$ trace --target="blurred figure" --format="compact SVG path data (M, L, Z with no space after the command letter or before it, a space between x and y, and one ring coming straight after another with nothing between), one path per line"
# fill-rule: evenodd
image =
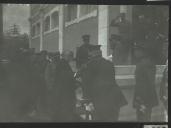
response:
M151 121L151 118L152 108L158 105L157 92L156 94L155 85L156 66L152 58L151 54L152 50L152 47L150 48L149 44L145 43L140 44L140 43L135 45L135 49L134 53L137 60L136 68L135 73L135 80L136 82L134 95L133 106L136 109L137 121L141 121L146 122Z
M9 66L10 70L9 77L10 90L11 94L12 108L13 113L10 114L13 116L13 121L21 121L26 120L27 117L29 112L30 112L32 103L32 97L31 99L32 92L30 87L31 83L31 79L30 64L29 52L24 49L19 49L21 50L18 50L16 55L12 62L11 61L11 66Z
M55 115L58 115L59 108L58 105L59 107L59 102L58 102L60 91L59 93L59 88L58 88L60 84L59 79L60 77L58 73L59 71L60 58L60 54L59 52L57 53L49 53L48 56L48 61L45 72L46 87L47 91L47 100L46 98L47 104L47 113L49 117L50 115L50 121L56 121L58 118L59 117Z
M47 59L47 51L42 51L38 54L36 66L37 70L36 68L38 74L36 75L38 75L37 80L38 84L37 82L38 86L37 84L38 88L38 92L37 92L39 96L38 95L39 99L38 97L38 101L37 105L38 104L37 108L40 114L44 114L45 110L46 112L47 107L46 104L47 106L46 101L46 96L47 92L46 87L45 75L45 71L47 64L48 60Z
M165 110L164 115L165 113L165 121L168 121L168 61L167 59L166 66L166 67L163 73L162 82L161 80L160 89L160 99L162 102L164 106Z
M59 109L58 118L57 117L56 121L66 121L64 122L76 121L75 107L76 103L75 90L76 89L75 84L74 74L69 64L69 63L72 59L72 56L70 51L65 51L62 53L62 57L60 61L59 71L58 73L60 77L59 78L59 82L60 84L58 86L59 92L59 96L58 105Z
M112 50L112 61L114 64L118 64L117 63L122 61L119 59L123 59L120 57L120 51L116 49L120 49L122 46L122 44L120 42L121 38L120 40L121 37L117 35L113 34L112 34L109 40L110 42L110 47Z
M91 100L94 106L95 111L94 109L93 120L96 121L100 121L111 122L118 121L119 114L120 110L121 107L127 104L127 102L125 98L115 80L115 72L113 64L109 61L103 58L101 53L100 46L96 45L98 46L92 46L89 51L90 60L89 61L82 69L81 73L83 85L83 93L85 98Z
M131 35L131 24L126 18L126 14L124 13L122 13L113 20L112 21L110 25L112 27L117 27L119 32L119 35L115 35L118 37L116 38L119 42L118 45L120 46L116 49L115 49L119 55L120 56L119 60L116 60L115 63L120 64L128 64L130 63L128 59L129 59L129 56L131 52L132 54L131 44L132 46ZM117 39L119 36L119 40Z
M77 50L76 57L76 61L77 69L79 69L80 68L82 64L86 63L88 60L88 50L92 45L90 43L90 35L83 35L82 37L83 43Z

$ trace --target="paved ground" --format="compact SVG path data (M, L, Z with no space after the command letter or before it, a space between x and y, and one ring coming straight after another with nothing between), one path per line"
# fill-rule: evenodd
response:
M126 107L125 105L121 110L120 115L120 121L136 121L136 116L135 109L132 108L133 91L133 89L131 88L127 88L129 89L123 89L123 92L129 103ZM152 121L157 122L164 121L164 109L161 102L160 102L158 106L154 107L153 111L152 112ZM159 88L157 86L157 92L159 92Z
M127 106L125 106L121 109L120 116L119 120L122 121L127 122L131 121L136 121L135 111L132 107L132 103L133 93L133 88L131 87L127 89L123 89L123 92L129 103ZM9 121L11 121L7 118L13 116L12 114L12 110L11 105L12 107L9 96L8 91L4 89L0 89L0 103L1 101L0 108L0 122ZM164 121L163 108L162 104L160 102L160 105L154 108L153 111L152 117L152 121ZM16 119L16 121L34 121L38 122L43 121L48 121L48 117L44 114L41 114L33 116L33 119L19 120ZM157 89L158 91L158 88Z

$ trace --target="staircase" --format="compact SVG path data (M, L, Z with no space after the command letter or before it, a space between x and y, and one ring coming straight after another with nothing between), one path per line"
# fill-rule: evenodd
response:
M118 84L121 88L124 95L128 102L128 105L125 106L121 108L119 119L121 121L136 121L136 117L135 108L134 110L132 106L134 91L134 87L135 83L134 74L136 67L135 65L128 65L122 66L124 65L118 65L120 66L115 66L115 72L116 76L115 77ZM163 107L161 102L159 100L159 105L155 107L154 108L152 114L152 121L160 121L158 122L164 121ZM157 95L159 92L159 84L161 80L163 71L164 71L165 65L157 65L156 68L157 68L156 75L156 87Z
M116 75L115 77L119 86L124 87L128 86L135 85L134 73L136 68L136 66L134 65L118 65L116 66L115 67L115 75ZM165 65L157 65L156 68L157 72L156 70L156 84L160 82L161 81L163 70L164 72Z

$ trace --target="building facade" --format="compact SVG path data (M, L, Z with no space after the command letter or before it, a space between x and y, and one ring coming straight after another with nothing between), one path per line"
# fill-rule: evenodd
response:
M85 34L90 34L91 38L90 40L91 44L98 44L102 45L103 56L106 57L110 54L108 43L108 39L111 33L117 33L117 30L109 31L109 25L112 19L117 16L121 12L125 12L127 17L131 22L132 18L132 6L127 5L121 6L116 5L111 6L107 5L48 5L34 4L36 5L31 5L30 10L30 24L31 40L30 47L35 48L37 52L43 50L52 51L56 51L71 50L75 53L77 47L81 45L82 41L81 36Z
M91 35L90 44L97 44L101 45L102 53L105 58L111 55L112 51L109 45L109 37L113 34L119 34L118 29L110 26L112 20L116 18L120 13L125 13L127 19L131 24L136 24L136 13L138 8L141 8L137 5L69 5L47 4L30 4L30 19L29 17L30 24L30 32L31 36L30 47L35 49L37 53L42 50L46 50L50 52L59 51L61 52L65 50L70 50L76 53L76 49L82 44L82 35L87 34ZM164 12L169 12L166 8ZM131 29L135 29L132 27L135 25L131 25ZM132 57L130 53L130 58ZM168 28L168 25L165 26Z

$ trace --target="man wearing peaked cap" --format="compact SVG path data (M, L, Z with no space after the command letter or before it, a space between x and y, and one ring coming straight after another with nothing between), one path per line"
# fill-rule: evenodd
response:
M153 60L152 61L151 51L153 51L152 47L148 44L145 42L143 43L138 43L134 45L134 52L136 59L136 61L135 80L136 81L134 95L133 106L136 110L137 120L146 122L151 120L151 115L153 107L157 106L158 105L157 92L156 94L155 84L156 66Z
M82 64L85 64L88 60L88 50L92 45L90 43L90 35L87 34L82 36L83 44L79 47L78 48L76 54L76 62L77 68L80 68Z

